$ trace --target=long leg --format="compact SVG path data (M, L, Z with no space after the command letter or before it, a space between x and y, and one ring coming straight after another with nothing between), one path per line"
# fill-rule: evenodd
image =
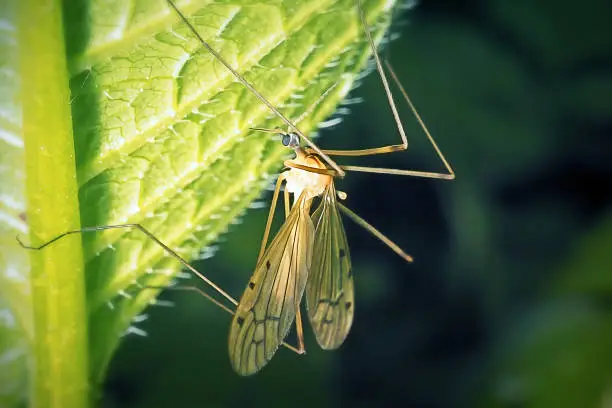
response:
M377 168L358 166L342 166L345 170L354 171L376 173L392 174L410 176L451 180L455 179L455 174L450 164L444 156L425 124L398 78L390 63L385 61L386 66L391 74L394 81L397 85L407 103L408 103L416 118L423 130L448 172L448 173L427 172L421 171L395 169Z
M356 223L361 226L385 244L397 254L408 262L412 262L413 258L409 255L404 252L399 246L366 221L355 213L342 204L337 201L337 204L341 211L351 218Z
M178 8L172 0L167 0L168 4L174 9L181 19L188 27L196 37L203 47L207 49L215 58L231 72L234 77L274 113L278 117L288 126L300 136L305 143L319 155L326 162L335 170L338 171L341 177L345 175L344 171L330 158L322 151L308 138L288 119L276 108L239 73L216 51L207 43L195 28Z
M257 264L262 257L265 251L273 218L277 202L280 189L285 177L282 172L278 177L270 208L262 242L259 254L257 260Z
M402 151L408 149L408 141L392 95L384 69L369 30L365 16L359 0L355 0L356 6L367 38L372 50L379 75L383 84L389 105L402 140L402 144L384 146L375 148L352 150L325 150L323 151L331 156L364 156L389 153L397 151ZM345 170L351 171L379 173L451 180L455 178L455 173L438 146L398 78L393 68L389 62L385 60L385 65L389 71L394 82L398 86L405 100L445 167L448 173L426 172L422 171L366 167L362 166L340 166Z
M235 313L235 311L221 303L203 290L197 287L193 286L159 286L147 285L145 286L139 285L141 289L156 289L167 290L190 291L195 292L200 295L204 297L216 305L220 308L228 313L233 316ZM299 347L297 348L283 341L282 346L283 346L297 354L304 354L305 351Z
M123 224L121 225L113 225L90 227L65 232L55 237L39 246L32 246L24 244L18 236L16 238L17 242L25 249L32 250L41 250L67 236L79 233L100 231L112 229L130 229L135 228L143 233L155 242L203 281L228 300L235 306L239 303L232 297L198 271L174 251L156 237L149 231L140 224ZM168 287L164 286L140 285L138 286L143 289L159 289L163 290L167 289L174 290L194 291L207 299L225 311L232 315L236 312L223 304L201 289L194 286L182 286ZM300 355L304 353L303 343L297 348L284 342L281 345Z
M402 144L390 145L374 148L351 150L334 150L322 149L323 152L331 156L364 156L387 153L406 150L408 147L408 141L399 116L388 81L374 43L361 5L360 0L355 0L357 10L368 41L372 50L379 75L383 84L389 105L391 109L402 140ZM337 82L323 93L315 103L302 115L294 122L297 124L318 105L318 104L337 84ZM277 129L253 128L251 129L269 133L278 133L283 134L282 130ZM411 102L408 100L409 105L413 108L413 112L418 116ZM319 154L319 152L313 149L315 153ZM393 75L396 82L397 78Z
M454 172L450 174L433 172L428 172L413 170L394 169L388 168L365 167L363 166L340 166L344 169L348 171L385 174L405 176L411 176L425 178L430 178L446 180L454 180L455 176Z
M31 250L41 250L48 246L69 235L108 230L113 229L135 229L140 231L161 247L169 254L200 279L229 301L234 305L239 304L236 300L217 285L197 270L177 253L152 234L151 232L139 224L121 224L117 225L112 225L87 227L76 230L67 231L55 237L39 246L32 246L24 244L17 235L16 239L23 248Z
M138 284L139 289L149 289L166 290L189 291L194 292L205 298L223 310L232 315L234 315L235 311L225 305L207 293L203 290L195 286L164 286L146 285L142 285Z
M448 173L429 172L414 170L409 170L371 167L346 165L341 166L344 170L362 172L376 173L439 179L450 180L455 179L455 174L450 164L444 156L409 97L389 62L384 61L391 74L394 81L397 85L428 139L434 148L438 156L444 165ZM328 150L326 152L331 155L342 156L362 156L392 152L398 150L385 150L388 146L380 148L357 150L336 151ZM401 125L398 117L396 117L399 130Z
M387 153L406 150L408 147L408 141L402 124L397 109L389 84L373 40L367 22L360 0L354 0L360 20L367 39L372 51L377 69L383 85L387 98L392 113L402 140L401 144L382 146L383 147L353 150L323 150L326 154L340 156L364 156Z
M342 166L345 170L352 171L357 171L373 173L387 174L407 176L411 176L449 180L455 179L455 174L448 174L440 173L409 170L386 168L367 167L357 166L346 166ZM284 163L286 167L295 168L313 173L336 176L335 170L327 169L321 169L296 163L291 160L286 160Z

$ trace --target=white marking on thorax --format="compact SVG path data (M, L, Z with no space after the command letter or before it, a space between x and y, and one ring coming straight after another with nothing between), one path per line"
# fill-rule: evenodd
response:
M294 195L294 201L301 195L304 190L308 193L306 199L310 199L317 196L321 195L330 181L331 176L294 168L292 168L286 172L286 190ZM298 154L296 158L293 161L294 163L315 168L324 168L313 158L309 158Z

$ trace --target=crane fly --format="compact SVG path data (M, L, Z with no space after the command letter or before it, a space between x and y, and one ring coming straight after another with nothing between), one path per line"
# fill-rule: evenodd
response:
M300 308L302 296L306 293L308 316L318 343L324 349L336 349L344 342L352 325L354 313L354 287L348 243L340 215L342 212L383 242L407 262L412 262L412 257L374 227L338 201L346 199L346 194L336 191L333 178L344 176L326 164L324 157L312 149L300 147L300 136L290 130L256 128L255 130L281 134L284 145L294 149L296 158L283 162L289 170L281 173L277 181L256 268L240 300L230 327L229 346L230 360L234 369L241 375L254 374L269 362L287 335L295 319L299 352L305 351ZM386 76L359 0L354 1L376 64L395 121L402 140L402 144L355 150L320 150L330 156L366 156L407 150L408 142ZM391 67L387 62L388 70L446 169L447 173L354 166L339 166L344 170L451 180L455 177L454 171L438 147ZM279 193L283 183L286 219L267 249L266 244ZM321 202L310 216L313 200L319 196ZM295 200L291 206L289 194L293 194Z
M140 224L127 224L90 227L65 232L39 246L28 246L19 241L24 248L39 250L68 235L111 229L137 229L152 240L235 307L228 307L199 288L188 286L170 288L196 291L232 315L229 338L229 353L232 366L238 374L249 375L258 372L269 362L281 345L301 354L305 352L300 305L305 292L309 319L319 345L324 349L336 349L344 342L352 325L354 313L354 285L348 244L340 213L344 214L368 231L408 262L412 262L412 257L374 227L340 202L346 199L346 194L336 190L334 179L344 177L346 171L378 173L450 180L455 178L455 173L435 142L389 63L382 64L368 26L360 0L355 0L355 7L373 55L401 140L401 144L354 150L322 150L297 128L297 123L313 109L334 86L330 88L296 122L291 122L206 42L172 0L166 0L206 49L233 74L235 78L251 92L288 126L287 130L256 128L252 130L280 134L283 144L295 151L295 158L283 162L288 169L278 176L255 270L239 302L197 270ZM365 156L402 151L408 149L408 141L395 104L385 71L385 66L447 171L443 173L346 165L339 166L331 157L336 156ZM268 246L267 242L278 198L284 183L284 195L285 221ZM298 346L294 347L284 341L295 320ZM319 200L315 210L311 211L315 200Z

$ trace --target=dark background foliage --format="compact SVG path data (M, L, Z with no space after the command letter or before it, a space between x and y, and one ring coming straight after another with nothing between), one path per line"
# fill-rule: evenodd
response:
M287 406L534 407L604 407L612 405L612 319L610 304L612 289L612 31L609 27L612 5L609 0L560 1L430 0L399 14L393 32L402 35L386 50L404 84L458 175L454 182L351 173L338 187L348 193L347 205L378 227L414 256L415 264L406 264L367 233L346 219L357 288L355 323L346 343L336 352L321 351L309 330L307 334L308 355L299 357L283 349L259 375L245 379L233 374L226 354L229 317L202 298L187 293L167 292L161 298L177 302L176 308L149 308L149 319L140 325L150 337L127 336L113 364L102 405L120 407ZM365 103L350 106L351 111L340 125L322 132L319 145L330 148L358 148L396 142L396 135L377 75L371 74L353 94L365 98ZM199 268L238 297L254 266L268 208L251 210L226 236L216 257L198 263ZM441 166L405 105L402 109L411 144L409 152L359 161L366 164L443 171Z

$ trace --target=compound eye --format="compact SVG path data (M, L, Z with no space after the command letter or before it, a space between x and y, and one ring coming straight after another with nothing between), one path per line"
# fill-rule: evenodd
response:
M282 137L282 142L284 146L287 146L293 148L299 147L299 136L295 133L284 133Z
M282 135L282 144L285 146L289 146L291 141L291 134L287 133L286 133Z

